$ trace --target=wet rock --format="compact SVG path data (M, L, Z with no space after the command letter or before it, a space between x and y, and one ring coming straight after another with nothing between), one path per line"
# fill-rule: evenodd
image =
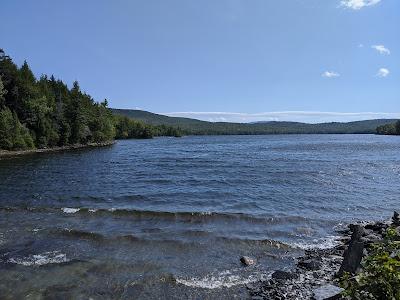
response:
M338 233L342 235L350 235L351 233L350 229L346 228L348 229L345 229L337 230Z
M392 225L396 226L400 226L400 217L399 213L395 211L392 218Z
M341 294L340 294L343 290L343 289L333 285L329 284L328 284L313 290L314 299L317 300L330 300L341 299Z
M394 258L399 257L400 259L400 250L397 250L395 251L390 254L391 259L392 258Z
M245 266L249 266L255 264L256 260L247 256L242 256L240 259L241 263L245 265Z
M318 270L321 268L322 264L319 260L315 259L306 259L298 262L298 266L299 266L305 269L310 270Z
M275 279L282 280L286 280L295 279L299 277L298 274L293 273L279 270L277 270L272 274L272 278Z
M365 225L365 229L374 231L375 232L380 233L380 234L386 230L388 226L389 225L382 222L374 222L376 223L372 223Z
M351 231L352 231L351 237L351 241L350 242L354 241L358 241L362 238L361 237L365 235L365 230L363 226L358 224L350 224L349 226Z
M367 244L369 244L377 242L381 240L382 238L383 237L379 235L374 233L371 233L366 236L361 238L361 242L362 241Z
M354 274L360 266L361 261L363 256L364 248L364 243L361 238L365 235L365 231L363 226L359 225L349 225L350 229L352 230L352 234L351 239L349 245L347 249L344 253L344 258L341 266L338 273L339 276L342 276L344 272L348 272Z
M347 247L343 244L342 244L335 246L336 247L332 250L334 251L333 253L337 255L343 255L343 253L346 248Z

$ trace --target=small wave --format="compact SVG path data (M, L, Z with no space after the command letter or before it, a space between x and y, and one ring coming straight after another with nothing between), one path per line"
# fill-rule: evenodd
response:
M66 207L61 209L64 213L70 214L73 214L79 212L80 210L80 208L70 208Z
M69 261L66 256L66 254L64 254L59 251L52 251L48 252L45 252L41 254L30 255L26 257L18 258L12 258L8 259L8 262L11 263L26 266L39 266L49 264L56 264L65 263Z
M69 229L67 228L62 230L61 229L61 233L66 236L69 236L84 239L96 240L100 240L104 239L103 235L102 235L98 233L85 231L73 229Z
M197 211L173 211L151 210L146 210L131 208L118 208L114 207L110 208L73 207L65 207L61 208L53 207L18 207L0 207L0 210L11 211L15 211L24 210L32 212L53 212L61 210L63 213L70 214L90 214L94 216L108 215L125 217L148 218L157 218L172 219L187 222L197 221L201 222L205 222L217 220L241 221L260 224L274 224L297 223L306 221L307 219L301 216L272 216L256 215L239 212Z
M89 240L99 242L106 242L104 243L110 242L121 241L134 242L145 241L144 239L140 239L140 238L133 235L108 236L104 235L103 234L91 231L87 231L75 229L64 228L62 229L58 228L58 229L51 230L53 234L65 236L66 237L80 239L85 240Z
M340 244L339 238L340 240L341 236L328 236L324 238L313 239L312 241L303 241L290 243L291 246L297 248L304 250L321 249L321 250L325 249L329 249L334 247Z
M187 278L189 279L181 278L176 278L176 283L182 284L189 287L201 288L205 289L230 288L234 286L243 285L256 282L262 280L268 279L271 275L271 273L256 273L245 276L239 274L241 270L237 269L232 270L226 270L219 273L212 273L204 277L196 278Z

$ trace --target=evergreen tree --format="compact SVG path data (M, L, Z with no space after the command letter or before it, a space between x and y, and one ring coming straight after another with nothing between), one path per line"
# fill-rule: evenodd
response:
M29 133L27 129L20 123L18 118L15 112L13 114L9 108L6 108L0 111L0 149L13 150L18 150L29 149L34 148L34 144L32 138Z
M94 142L101 142L113 140L115 136L119 138L150 138L156 135L177 135L176 129L167 126L157 127L127 118L114 117L108 107L107 99L100 103L96 103L91 96L81 91L77 81L73 83L73 87L69 89L66 84L52 76L49 78L44 74L37 81L26 60L20 68L0 48L0 149L14 150L29 149L34 147L41 148L74 144L84 144Z
M5 104L5 100L4 96L7 94L7 90L5 90L2 80L1 75L0 78L0 109L4 108Z

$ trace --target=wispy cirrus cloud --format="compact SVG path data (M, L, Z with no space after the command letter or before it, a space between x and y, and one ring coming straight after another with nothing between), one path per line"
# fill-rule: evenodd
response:
M372 6L377 4L382 1L380 0L341 0L341 4L339 4L343 7L349 8L355 10L359 10L363 8L368 6Z
M383 54L390 55L390 50L388 49L383 45L372 45L371 48L376 49L374 50L378 51L380 54L385 55Z
M280 112L246 113L224 112L178 112L160 113L168 116L192 118L205 121L216 122L228 122L245 123L265 121L290 121L310 123L335 122L345 122L372 119L395 119L400 118L400 113L366 112L330 112L308 111L282 111Z
M390 73L390 71L386 68L380 68L377 73L376 76L379 77L383 78L388 76Z
M340 76L340 74L336 72L332 71L326 71L320 76L327 78L335 78Z

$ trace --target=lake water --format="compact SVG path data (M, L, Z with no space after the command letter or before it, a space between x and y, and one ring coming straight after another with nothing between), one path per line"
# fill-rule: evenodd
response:
M370 135L273 135L269 136L224 136L167 138L119 141L111 147L47 154L40 154L0 160L0 299L24 297L51 299L133 299L167 298L171 299L246 298L245 284L265 278L275 269L290 269L304 249L312 247L328 247L335 244L335 230L354 220L374 220L389 219L394 209L400 209L400 138ZM258 259L255 266L243 267L238 260L244 254Z

